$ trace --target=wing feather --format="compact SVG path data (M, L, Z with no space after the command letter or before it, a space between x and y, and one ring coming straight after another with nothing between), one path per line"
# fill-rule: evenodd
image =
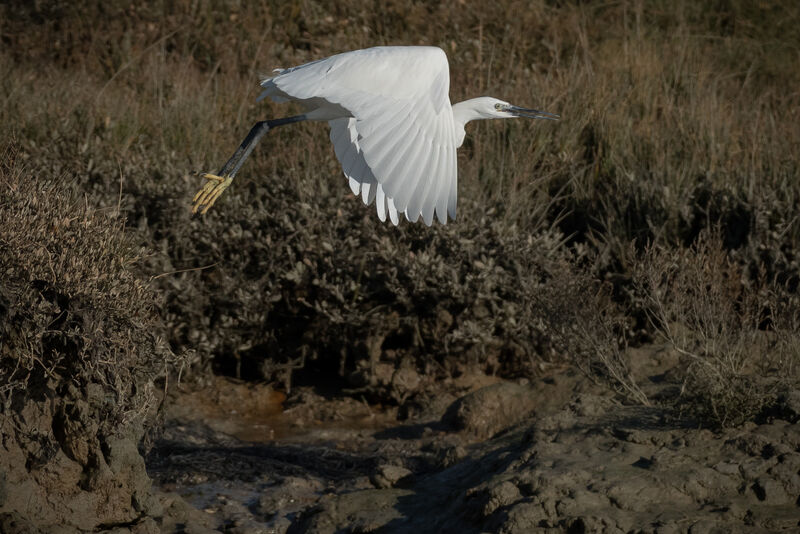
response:
M345 153L352 147L352 139L347 124L349 119L344 118L330 121L331 127L330 138L334 146L334 151L340 162L343 161ZM358 195L361 189L362 181L353 177L360 174L358 170L352 171L343 165L343 170L348 179L349 186L354 195ZM361 162L365 163L362 157Z
M428 151L420 141L422 134L419 129L415 129L405 136L390 158L385 159L378 172L387 178L382 185L387 194L398 200L398 207L402 210L406 209L407 199L399 200L401 196L409 186L409 182L420 170L428 156Z
M387 197L387 205L389 212L389 216L392 223L396 226L399 224L398 212L392 199Z
M455 220L457 212L457 171L455 170L448 173L450 177L449 193L448 198L448 213L451 219ZM455 166L457 165L457 157L455 148L453 148L453 154L451 159L452 163L451 164Z
M387 128L381 135L362 139L362 150L365 154L365 158L373 172L377 170L384 178L381 182L388 191L388 185L397 177L390 175L390 169L393 170L396 162L406 156L407 152L416 145L420 134L419 126L412 121L403 121L395 128L391 129Z
M425 183L425 188L422 194L422 200L421 213L424 221L429 226L432 224L434 211L437 200L433 189L438 180L430 180ZM450 171L450 150L446 145L442 145L441 149L443 153L434 172L434 176L443 176Z
M375 187L373 187L373 184L363 183L361 188L361 192L362 200L367 206L374 200L375 192Z
M379 219L384 223L386 219L386 200L384 192L379 183L376 189L376 200L377 212Z
M354 195L359 195L362 190L362 183L352 177L345 174L348 179L348 184L351 190Z
M424 175L420 174L420 178L415 185L415 188L407 205L407 213L414 215L414 219L417 220L421 214L425 191L430 181L435 180L441 160L441 155L442 147L438 145L432 149L432 163L429 168L428 174Z
M421 206L426 190L429 186L430 181L436 180L440 175L438 171L443 150L445 145L441 143L433 143L431 151L431 162L426 170L427 174L420 174L410 191L410 197L408 203L408 212L413 213L416 221L421 213ZM434 139L439 139L444 129L444 121L437 121L436 129L434 133Z
M408 145L422 149L432 144L433 130L435 130L437 117L433 112L429 103L421 97L411 109L408 115L404 116L402 122L396 125L384 123L380 117L372 118L365 118L363 121L380 122L388 134L383 134L382 139L390 139L393 145L401 142ZM406 174L395 173L399 164L409 165L415 161L408 158L412 154L418 154L418 151L409 149L405 151L393 150L387 150L386 145L373 144L372 137L365 137L364 142L365 158L377 176L383 177L382 182L387 193L393 197L399 197L408 186Z
M423 194L422 203L420 210L422 218L426 225L431 226L433 219L433 214L435 202L435 198L430 193L430 188L433 182L432 180L426 183L426 187ZM445 160L442 159L436 173L441 172Z
M430 164L435 151L436 144L429 141L423 133L414 142L415 151L407 160L397 163L402 164L400 168L395 168L389 171L396 178L398 185L398 191L394 197L397 203L403 210L407 209L409 200L413 193L417 185L421 180L425 180L433 178L430 173Z
M442 178L437 185L437 190L434 196L437 202L436 209L436 213L440 222L446 225L448 213L448 203L450 196L451 183L454 179L454 173L445 166L445 171L440 174ZM447 158L446 165L456 158L454 143L446 143L447 151L450 158Z

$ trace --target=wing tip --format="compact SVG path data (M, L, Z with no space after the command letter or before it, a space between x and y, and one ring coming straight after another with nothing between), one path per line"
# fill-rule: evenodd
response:
M442 225L446 225L448 221L448 210L445 208L440 207L442 206L437 206L435 213L438 220Z

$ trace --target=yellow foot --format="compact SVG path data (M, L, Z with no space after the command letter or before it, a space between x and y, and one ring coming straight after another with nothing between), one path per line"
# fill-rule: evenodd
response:
M205 214L208 210L215 202L223 192L232 182L233 178L228 176L219 176L206 173L201 176L207 180L203 187L193 198L193 203L192 213L197 213L199 209L201 214Z

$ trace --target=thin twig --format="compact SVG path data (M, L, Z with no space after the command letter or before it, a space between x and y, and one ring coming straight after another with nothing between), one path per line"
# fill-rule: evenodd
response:
M170 275L187 272L204 270L215 266L219 263L215 261L215 263L200 267L183 269L162 273L158 275L151 276L149 280L150 281Z

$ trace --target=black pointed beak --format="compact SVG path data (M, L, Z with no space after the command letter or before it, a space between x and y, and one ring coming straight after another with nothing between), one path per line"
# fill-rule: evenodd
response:
M548 112L532 109L517 107L519 106L509 105L506 111L517 117L523 117L535 119L560 120L560 115L554 114Z

